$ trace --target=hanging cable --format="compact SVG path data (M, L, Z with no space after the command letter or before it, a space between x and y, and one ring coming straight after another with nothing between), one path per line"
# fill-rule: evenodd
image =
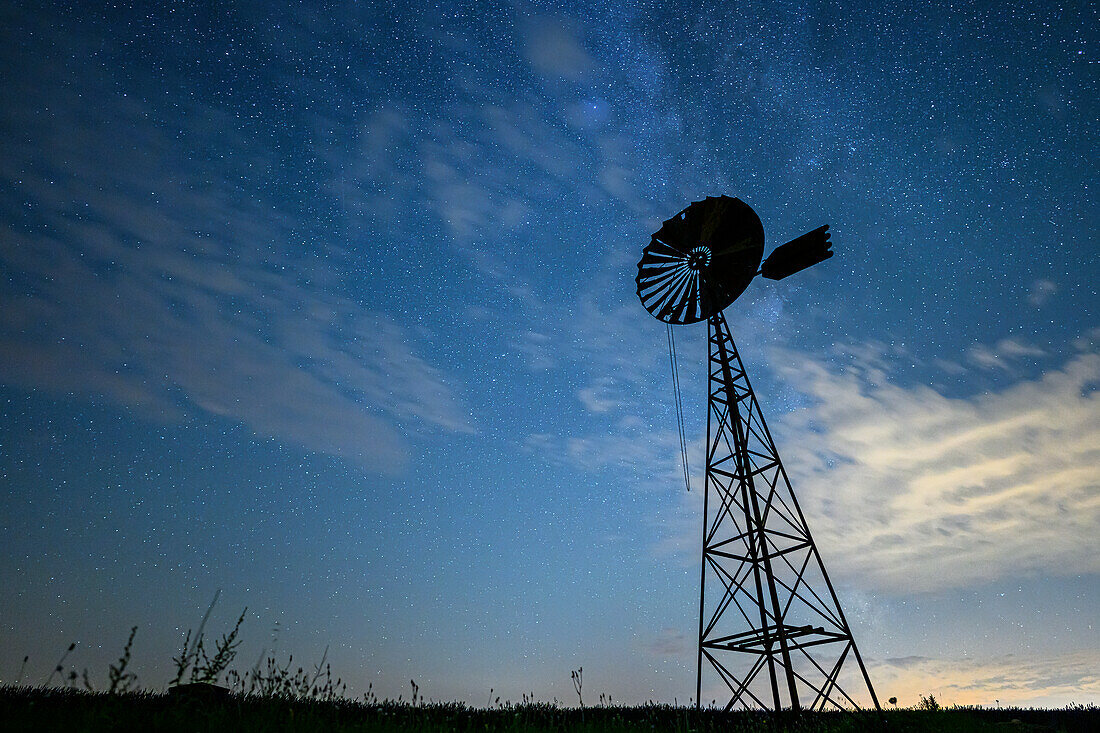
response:
M678 373L678 362L672 325L666 322L666 330L669 349L678 431L679 436L683 471L686 489L690 492L690 475L688 461L681 394Z

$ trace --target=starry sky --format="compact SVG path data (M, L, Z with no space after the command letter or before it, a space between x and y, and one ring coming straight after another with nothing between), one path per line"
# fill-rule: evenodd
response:
M659 222L706 195L739 196L761 215L769 248L828 222L837 256L784 282L755 281L726 315L879 695L910 705L929 691L946 703L1052 705L1100 701L1100 404L1096 7L1088 3L540 2L401 3L389 2L269 3L5 4L0 27L0 681L42 681L71 641L70 663L101 684L135 624L134 671L151 688L168 682L172 656L220 589L208 630L223 633L247 605L239 668L268 653L312 663L324 654L353 691L408 696L412 678L426 697L486 705L492 697L575 701L569 671L583 666L585 700L685 702L694 692L705 399L705 323L676 330L693 492L684 488L665 331L637 302L634 265Z

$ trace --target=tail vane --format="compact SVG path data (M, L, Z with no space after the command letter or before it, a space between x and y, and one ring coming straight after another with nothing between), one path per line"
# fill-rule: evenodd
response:
M769 279L780 280L832 257L835 253L830 249L832 244L829 239L828 225L824 225L812 231L776 248L762 263L760 274Z

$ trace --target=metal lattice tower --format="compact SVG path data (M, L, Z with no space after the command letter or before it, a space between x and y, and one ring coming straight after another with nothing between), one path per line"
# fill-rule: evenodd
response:
M696 706L701 706L704 674L716 674L731 694L726 708L814 709L860 707L849 691L865 685L876 710L879 702L835 592L791 486L722 313L758 275L777 281L833 257L827 224L776 248L763 262L764 230L755 212L741 200L720 195L691 204L655 231L638 264L638 294L644 308L667 325L686 482L687 464L672 327L708 320L709 327L707 456L704 504Z
M860 707L838 682L845 661L854 658L876 708L880 705L834 590L781 461L722 313L709 318L707 456L700 601L699 650L696 701L701 701L705 661L732 693L726 709L737 707L792 708Z

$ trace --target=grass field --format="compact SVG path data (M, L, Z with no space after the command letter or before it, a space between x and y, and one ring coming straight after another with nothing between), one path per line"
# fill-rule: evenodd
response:
M106 687L97 687L86 668L81 675L68 660L78 644L70 644L47 679L40 686L0 685L0 730L77 733L107 731L200 732L292 731L338 733L349 731L573 731L612 732L641 731L850 733L873 731L928 733L1041 732L1100 733L1100 708L1093 705L1060 709L978 708L942 708L932 695L922 696L916 708L866 712L793 713L733 712L653 704L629 708L604 704L581 708L538 702L525 694L522 705L499 701L489 708L473 708L461 703L426 702L412 679L410 701L381 699L370 689L357 699L347 698L347 685L332 675L326 652L313 667L294 667L292 657L280 665L273 656L244 673L230 668L240 644L239 631L248 609L242 612L231 630L208 642L205 626L219 597L216 593L196 632L188 630L180 652L172 661L176 673L167 693L140 689L136 675L128 671L137 627L133 627L119 660L109 666ZM584 669L570 672L580 702ZM18 678L22 680L29 657L25 657Z
M170 696L162 693L134 692L120 694L94 693L74 689L13 687L0 687L0 729L7 731L217 731L332 731L683 731L746 732L753 731L843 732L850 731L1044 732L1091 733L1100 730L1100 708L1093 706L1051 710L954 708L935 711L886 710L881 717L873 713L834 713L772 716L749 712L733 713L668 706L566 708L540 703L479 709L457 704L362 703L343 699L323 701L230 694L223 699Z

